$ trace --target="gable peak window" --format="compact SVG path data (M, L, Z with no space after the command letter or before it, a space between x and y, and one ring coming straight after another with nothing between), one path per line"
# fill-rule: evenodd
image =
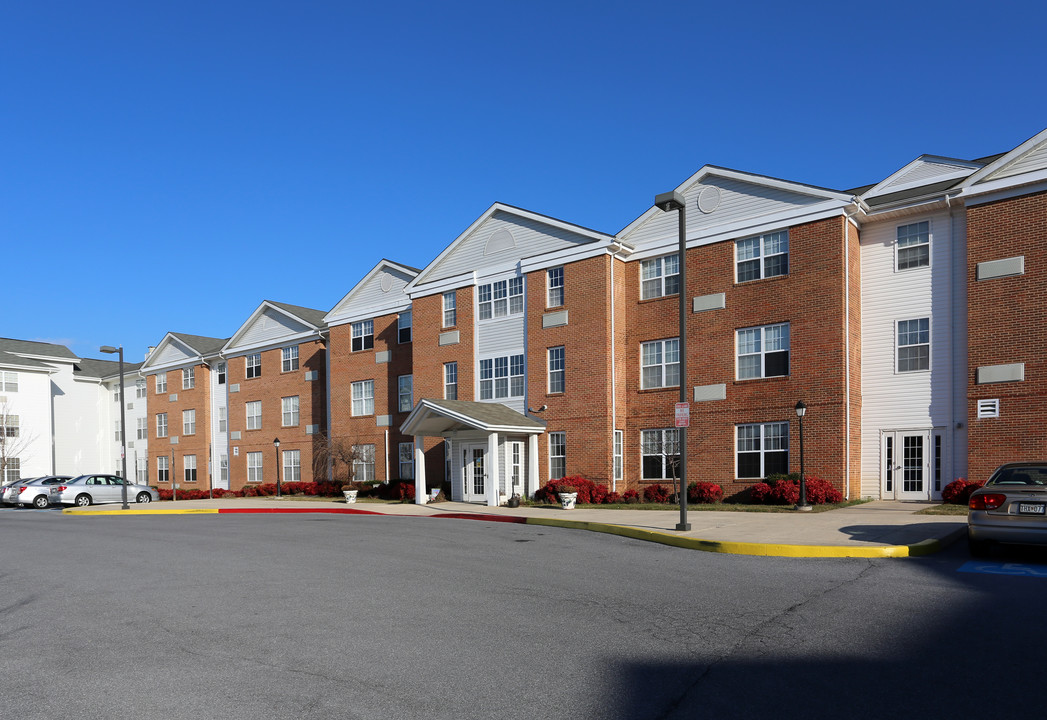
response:
M374 324L372 319L351 323L351 351L355 352L372 349L374 345Z
M640 262L641 280L641 296L643 300L678 294L680 274L679 261L679 254L672 254L664 256L645 260Z
M789 238L788 229L763 235L736 241L736 282L744 282L784 275L789 273Z
M930 234L929 221L923 221L898 227L896 238L896 267L898 271L929 266L930 256Z

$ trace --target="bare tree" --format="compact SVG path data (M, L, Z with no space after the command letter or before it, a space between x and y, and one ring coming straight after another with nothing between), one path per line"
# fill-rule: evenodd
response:
M362 443L344 438L332 437L326 434L318 434L314 440L313 463L314 477L347 478L346 486L354 484L357 467L356 463L369 459Z
M5 399L0 404L0 481L6 480L9 467L13 466L16 459L20 468L22 462L28 459L26 451L35 439L35 434L23 432L20 426L18 415L11 412L9 402Z

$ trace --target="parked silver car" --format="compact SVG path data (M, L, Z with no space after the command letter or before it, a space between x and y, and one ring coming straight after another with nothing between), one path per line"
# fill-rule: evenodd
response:
M1047 545L1047 462L1003 464L993 473L983 486L972 493L969 500L968 523L968 539L970 554L977 556L983 555L992 543Z
M7 481L0 485L0 503L14 505L17 503L17 497L20 491L20 486L39 478L23 478L23 479Z
M103 474L90 474L78 476L61 485L52 486L51 503L66 505L88 506L94 504L122 502L122 490L126 484L127 502L148 503L159 499L158 493L151 487L128 482L118 476Z
M53 486L59 485L71 479L70 476L45 476L20 482L12 488L17 491L13 494L14 498L12 503L22 507L32 506L39 509L47 508L50 503L50 491Z

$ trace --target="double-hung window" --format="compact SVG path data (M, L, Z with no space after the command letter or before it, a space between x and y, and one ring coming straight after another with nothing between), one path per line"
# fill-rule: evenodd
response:
M263 452L247 452L247 464L248 482L259 483L263 481Z
M789 358L790 338L788 322L761 327L741 329L737 331L737 376L739 380L770 377L784 376L789 374Z
M159 438L163 438L168 436L168 420L167 413L160 413L156 415L156 436Z
M246 356L245 363L246 370L245 377L249 379L256 378L261 376L261 354L254 354Z
M166 373L157 373L155 377L155 389L157 394L163 394L167 393L167 380Z
M282 348L281 353L281 368L282 372L291 372L299 369L299 347L296 345L288 347Z
M353 478L356 482L371 483L375 481L375 444L353 445L354 462L353 460L354 474Z
M194 435L196 432L196 414L195 409L182 410L183 420L183 435Z
M18 392L19 383L18 382L18 372L0 371L0 391L7 392ZM144 388L144 380L141 380L141 382ZM144 395L140 395L139 397L144 397Z
M148 436L148 418L136 418L136 438L139 440L146 440Z
M193 367L182 369L182 388L183 390L195 388L195 368Z
M146 398L147 396L146 382L144 378L140 378L136 380L136 398L139 399Z
M523 312L523 277L516 277L478 286L478 299L479 319L484 320L518 314Z
M789 272L788 254L789 250L788 230L784 230L755 237L736 241L736 281L742 282L785 275Z
M550 432L548 436L549 438L549 479L552 480L562 478L566 476L566 447L565 432Z
M641 388L645 389L678 386L680 373L679 340L675 338L642 343L641 352L641 367L642 371Z
M299 425L300 417L300 400L299 396L282 397L282 426L287 427L294 427Z
M456 304L456 291L449 291L444 293L442 297L443 307L443 328L453 327L457 325Z
M454 400L458 399L458 373L457 362L444 363L444 399Z
M262 405L261 401L250 401L245 404L246 408L246 429L250 430L255 429L261 429L262 425Z
M217 384L222 385L226 383L227 368L227 364L225 362L221 362L216 365L217 377Z
M929 266L930 256L930 239L929 220L897 227L896 239L896 267L898 271Z
M218 426L219 432L227 432L227 406L222 406L218 408Z
M551 308L564 306L564 270L561 265L560 267L550 268L547 272L547 307Z
M398 412L410 412L413 407L413 375L403 375L398 377Z
M897 373L929 370L930 342L929 317L916 319L897 321Z
M300 482L301 478L300 455L300 450L285 450L283 453L283 478L284 482Z
M414 442L399 443L398 451L399 463L399 478L403 480L414 478Z
M169 457L165 455L157 456L157 479L158 483L165 483L169 482Z
M408 343L412 341L412 311L408 310L400 313L397 318L398 338L398 344Z
M188 483L193 483L197 482L197 455L184 455L183 460L184 480Z
M373 348L374 340L374 327L373 320L365 320L363 321L355 322L351 324L351 351L356 352Z
M118 419L115 423L115 433L114 438L116 442L121 442L121 424Z
M561 393L565 392L565 350L564 346L549 348L548 353L548 375L549 393Z
M769 474L788 473L789 424L785 422L779 423L736 425L737 472L738 479L753 479L766 478Z
M362 416L374 414L374 380L365 380L351 383L351 416Z
M0 436L8 438L18 438L20 435L20 417L17 415L7 413L0 417ZM11 448L4 448L9 452L13 449Z
M678 253L666 256L644 260L640 263L641 279L641 299L648 299L678 294L680 277L679 260Z
M642 468L642 478L646 480L663 480L678 477L679 473L679 451L678 432L676 428L643 430L641 434Z
M524 354L484 359L480 359L480 400L501 399L512 397L522 397L524 393Z
M623 465L624 455L624 430L614 430L613 439L613 479L622 481L624 469Z

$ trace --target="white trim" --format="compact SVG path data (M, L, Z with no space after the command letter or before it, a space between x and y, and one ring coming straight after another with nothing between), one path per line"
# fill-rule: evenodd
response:
M980 183L982 179L991 175L997 171L1017 160L1035 148L1047 139L1047 129L1041 131L1015 148L973 174L961 186L965 192L973 185ZM1013 177L1004 179L1013 184ZM1023 177L1019 175L1014 177Z
M371 279L387 268L411 277L403 291L407 296L406 288L416 279L419 271L384 259L378 263L359 281L347 292L323 318L328 327L344 324L363 317L390 314L410 307L410 301L404 302L402 298L393 297L387 302L358 309L342 306L351 306L351 298Z
M933 155L922 155L905 165L861 195L862 200L891 194L926 185L934 184L951 179L958 179L969 176L985 166L973 162ZM961 169L955 170L890 187L891 182L905 174L920 163L927 164L944 164L960 166Z
M281 308L269 301L263 301L222 347L220 354L226 357L233 357L272 348L293 344L307 338L318 336L325 329ZM239 345L240 339L267 310L272 310L311 329L304 332L285 335L278 339L250 345Z
M972 206L1009 198L1031 194L1047 190L1047 169L1039 171L988 182L975 188L965 189L961 195L967 205ZM1016 178L1021 182L1014 182Z

